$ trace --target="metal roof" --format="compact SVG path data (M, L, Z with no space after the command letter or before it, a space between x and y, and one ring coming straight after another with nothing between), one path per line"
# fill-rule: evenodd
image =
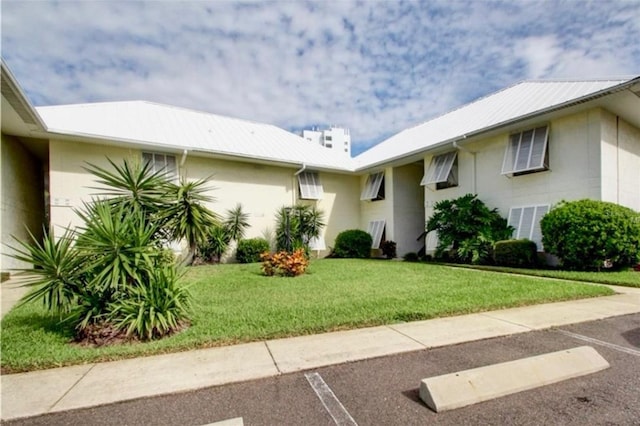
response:
M418 153L447 142L462 139L467 136L520 120L577 102L608 91L635 80L628 79L578 81L525 81L492 94L396 134L361 154L355 158L357 169L365 169Z
M158 150L190 150L200 153L238 157L251 160L287 163L297 165L305 164L310 169L325 169L349 172L370 169L419 154L447 143L485 132L627 88L640 81L640 77L620 79L575 81L525 81L479 99L452 111L400 132L354 158L305 140L301 137L275 126L143 101L116 102L40 107L36 109L51 133L99 139L107 141L156 146Z
M348 171L353 170L353 160L343 154L308 141L297 135L275 126L165 105L142 101L128 101L41 107L36 109L46 123L49 132L60 134L157 146L157 149L184 150L244 158L296 164L305 164L309 169L316 168Z

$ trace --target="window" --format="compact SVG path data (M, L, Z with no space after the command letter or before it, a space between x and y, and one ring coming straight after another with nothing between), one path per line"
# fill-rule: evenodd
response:
M324 137L325 141L332 141L332 136L328 135Z
M300 198L303 199L308 199L317 200L322 199L323 193L323 188L319 178L319 174L316 172L304 172L298 175L299 190Z
M154 173L161 172L165 172L170 179L175 179L177 176L176 160L175 156L161 153L142 152L143 162L151 164L151 168Z
M326 142L325 147L330 148L332 148L333 145L331 143L327 143Z
M507 174L516 175L522 173L546 170L548 169L548 151L547 153L549 126L543 126L517 133L510 136L502 167L502 174Z
M457 151L453 151L448 153L432 157L430 165L421 182L421 185L436 185L436 189L443 189L458 186L458 176Z
M549 211L549 205L539 205L535 206L531 206L511 208L509 213L508 224L514 228L514 238L519 239L526 238L535 242L538 246L539 251L543 251L542 240L542 235L540 227L540 221L545 214Z
M366 184L361 194L361 200L371 200L373 201L382 200L385 198L384 179L384 172L377 172L379 173L370 174L367 179Z
M383 238L385 227L385 220L375 220L369 222L367 231L372 237L372 249L378 249Z

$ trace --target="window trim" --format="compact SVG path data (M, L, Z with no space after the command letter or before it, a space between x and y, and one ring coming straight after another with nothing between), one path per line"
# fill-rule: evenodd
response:
M384 171L380 171L380 172L369 174L361 195L360 200L363 201L369 200L373 201L382 200L384 199L384 190L383 188L385 175Z
M514 227L513 238L517 239L521 239L525 238L535 242L538 248L538 251L544 251L544 248L542 244L542 233L540 227L540 221L550 210L550 204L541 204L537 205L529 205L514 207L510 207L508 218L508 225ZM526 227L529 229L522 229L523 222L525 222L526 215L524 215L525 209L529 209L531 211L530 218L526 220L532 222ZM513 223L516 221L516 213L517 215L517 225Z
M443 154L432 156L430 164L420 183L421 186L436 185L436 190L459 186L458 185L457 167L453 168L458 159L458 150L450 151Z
M372 237L372 244L371 249L379 249L386 226L386 221L383 219L379 220L375 220L369 221L367 231Z
M548 150L550 130L549 124L546 124L528 128L522 131L510 134L504 156L501 175L515 175L541 171L548 170ZM540 159L536 164L532 164L536 144L542 144L542 149L539 155ZM544 130L544 137L541 139L537 137L540 130ZM524 141L523 136L530 132L532 133L529 139ZM526 164L522 166L521 165L526 155ZM527 149L525 143L529 145ZM525 152L528 148L528 154Z
M323 187L321 182L320 177L318 172L310 171L306 171L298 174L298 187L299 191L300 199L315 200L321 200L323 197Z

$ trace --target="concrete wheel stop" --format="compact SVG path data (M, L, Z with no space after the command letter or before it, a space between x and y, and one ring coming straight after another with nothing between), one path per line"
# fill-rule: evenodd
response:
M597 372L609 368L609 363L593 348L588 345L575 348L462 371L424 379L421 381L419 393L420 397L428 407L437 412L459 408L492 399Z

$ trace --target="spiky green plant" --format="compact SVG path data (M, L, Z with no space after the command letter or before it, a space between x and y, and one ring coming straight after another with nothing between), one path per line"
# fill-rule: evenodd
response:
M148 340L164 336L179 328L182 322L186 321L191 310L191 306L188 289L179 285L178 281L181 275L175 265L165 265L155 269L149 276L149 281L142 285L129 288L127 297L116 300L111 305L108 319L118 328L126 331L127 335L135 335Z
M217 215L208 209L203 203L212 202L214 198L207 195L208 187L206 178L194 181L181 180L178 185L172 184L168 186L169 199L173 201L162 211L162 216L166 219L165 226L171 239L178 241L184 238L187 242L189 247L189 262L193 260L198 244L205 243L211 227L218 225L219 221Z
M20 247L12 247L15 253L14 258L33 265L33 269L29 269L25 284L31 286L38 287L35 291L31 292L23 299L22 303L40 299L48 310L53 311L60 315L68 314L77 302L77 298L81 288L85 286L88 276L77 250L73 243L74 233L70 230L66 230L60 238L56 239L51 231L44 230L41 243L29 232L31 242L16 240Z
M232 240L239 241L244 237L246 230L250 225L249 222L249 214L244 212L240 203L239 203L232 209L227 210L225 219L223 224Z
M325 225L323 212L319 210L314 206L302 205L297 205L292 207L283 207L278 210L276 214L276 247L278 251L282 250L290 252L299 248L308 248L308 244L311 239L319 236L322 229Z

